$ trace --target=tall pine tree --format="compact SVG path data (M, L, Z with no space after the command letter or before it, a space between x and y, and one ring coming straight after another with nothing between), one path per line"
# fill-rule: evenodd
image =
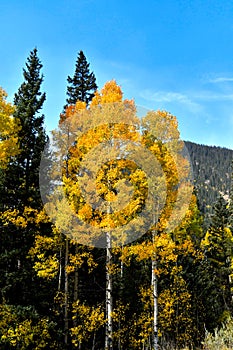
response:
M205 256L205 271L209 280L209 281L206 285L206 289L208 296L207 302L210 302L210 307L208 307L206 312L209 317L210 328L211 332L219 323L224 321L231 314L233 309L232 296L232 280L231 282L232 270L233 244L233 238L231 230L229 228L229 218L230 214L227 201L225 200L223 196L219 196L219 197L213 208L212 222L202 242L202 246Z
M79 53L76 61L75 72L73 77L68 76L67 80L69 85L67 87L67 93L68 97L66 100L67 104L75 104L79 100L88 103L93 99L94 93L97 89L96 79L94 73L89 70L90 65L87 61L85 56L82 50Z
M46 140L46 136L44 126L44 116L39 113L46 98L46 94L41 92L41 85L43 81L43 75L40 73L42 65L37 55L37 50L35 47L30 53L26 63L26 68L23 69L24 82L21 85L15 95L14 102L16 109L14 116L20 127L18 134L18 139L20 152L9 169L8 177L10 181L7 186L8 190L8 197L10 193L12 202L10 206L13 204L15 207L29 205L35 208L38 206L38 201L40 201L39 184L39 167L41 158L41 154L45 146Z
M3 188L2 192L4 205L2 209L0 226L1 230L0 271L0 289L5 300L10 303L15 304L26 304L34 302L35 294L32 289L35 287L35 273L32 268L32 264L27 257L29 250L33 243L36 230L31 220L34 213L41 208L42 204L40 197L39 184L39 167L41 158L41 154L45 146L46 136L43 125L44 121L44 116L39 113L45 100L45 93L41 93L41 85L43 81L43 75L40 73L42 65L37 55L37 48L31 51L26 63L26 68L23 69L24 80L15 96L14 102L15 107L14 117L20 127L17 134L19 153L11 159L5 172L3 182Z

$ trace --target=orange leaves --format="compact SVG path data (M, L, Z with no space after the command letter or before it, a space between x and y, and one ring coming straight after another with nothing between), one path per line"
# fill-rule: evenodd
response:
M78 214L78 216L82 219L86 221L90 221L92 217L92 208L86 203L79 209Z
M116 84L115 80L113 80L108 82L107 82L102 89L100 94L97 90L95 93L95 95L91 103L91 107L97 105L106 103L121 102L123 97L123 94L121 88Z
M64 189L67 194L70 204L80 219L96 227L105 228L114 228L120 225L124 225L130 218L134 217L144 203L147 193L148 187L145 173L132 161L116 156L124 146L124 142L129 140L135 142L140 138L134 125L122 123L106 123L94 127L81 134L70 148L69 153L69 160L64 162L64 175L63 177ZM91 208L86 198L88 198L92 201L96 193L105 203L105 207L99 209ZM109 153L105 156L101 153L98 160L94 152L102 144L106 145L106 149L110 145ZM109 113L119 114L126 109L121 104L109 106ZM106 205L112 206L115 201L119 209L112 213L107 214ZM127 193L131 195L132 199L128 205L124 197ZM86 199L80 194L85 188ZM88 173L92 173L91 182L88 177ZM85 167L92 170L83 170ZM106 157L113 160L107 161ZM126 196L127 201L131 199ZM88 117L88 109L86 112Z
M68 118L69 118L75 114L73 113L76 113L81 110L85 110L86 108L86 103L78 100L75 105L68 105L65 110L65 113L61 113L60 116L59 124L61 124Z
M176 118L168 112L162 111L149 111L144 117L139 118L133 101L123 100L123 93L114 80L106 83L100 92L96 92L92 102L89 106L79 101L74 105L68 106L66 110L65 123L60 123L59 130L54 135L55 145L61 146L60 159L62 176L59 180L64 183L60 190L66 195L62 197L67 203L65 212L70 212L70 223L79 218L78 225L90 235L91 230L94 234L105 235L106 229L111 228L111 234L123 237L126 244L125 236L140 237L152 227L160 232L172 230L184 215L188 205L184 206L182 200L184 192L190 193L185 187L179 197L180 183L185 183L186 170L187 166L182 160L179 153L182 149L182 142L180 142ZM185 205L189 198L185 195Z
M91 110L94 107L103 105L107 104L122 103L124 107L125 111L124 112L128 111L129 115L136 111L135 105L133 100L129 100L127 99L123 100L123 93L119 85L118 86L115 80L112 80L107 82L101 90L100 92L96 91L91 103L90 106Z

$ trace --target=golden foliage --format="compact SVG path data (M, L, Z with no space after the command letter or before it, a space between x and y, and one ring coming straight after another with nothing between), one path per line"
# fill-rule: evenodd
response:
M104 312L101 306L93 307L81 303L79 300L73 304L73 320L76 320L77 326L71 328L71 332L72 342L75 347L77 347L81 344L88 340L91 336L105 324L105 319Z
M7 94L0 86L0 164L3 168L7 166L9 159L19 153L17 134L19 127L15 120L13 116L15 109L11 104L6 101Z
M50 333L50 329L52 326L52 324L47 317L40 318L36 321L29 318L22 319L22 316L20 316L16 313L17 309L10 305L0 304L0 342L4 348L12 348L25 350L34 348L32 349L38 350L48 348L48 347L53 349L53 342Z

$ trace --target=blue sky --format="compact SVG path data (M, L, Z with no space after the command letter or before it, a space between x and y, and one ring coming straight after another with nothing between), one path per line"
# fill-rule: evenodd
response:
M0 84L7 92L9 96L8 100L13 101L14 94L23 81L22 69L31 50L36 46L43 65L44 82L43 89L47 95L43 111L46 117L45 121L48 132L56 127L66 97L67 75L73 75L78 51L83 50L101 88L106 81L114 79L121 85L125 98L134 98L137 105L152 109L164 109L177 116L182 139L199 143L233 148L233 1L167 0L162 1L152 0L141 2L129 0L55 0L3 0L0 4L0 30L1 34L0 55Z

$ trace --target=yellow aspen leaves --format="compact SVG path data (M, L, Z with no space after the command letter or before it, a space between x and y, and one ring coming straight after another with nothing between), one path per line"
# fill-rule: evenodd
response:
M19 150L17 142L18 142L17 135L17 130L19 130L19 127L13 117L13 114L15 110L14 106L6 101L7 94L0 86L0 163L1 167L6 167L9 160L14 155L18 154Z
M105 324L105 317L104 312L101 306L93 307L87 305L82 303L78 300L77 302L73 304L73 320L76 319L77 326L71 328L72 343L75 347L79 347L83 343L84 343L99 329Z
M96 91L91 103L91 107L93 106L102 104L107 103L118 102L122 101L123 94L121 89L116 83L113 79L112 81L107 82L102 89L100 94L98 91Z
M156 230L162 231L171 229L178 224L188 208L188 202L192 187L185 185L188 167L179 154L182 150L183 145L180 141L176 118L165 111L149 112L140 120L136 114L136 108L133 101L123 100L123 95L120 88L115 81L109 81L100 92L97 91L89 108L79 101L74 105L67 107L64 122L60 124L60 130L54 133L55 146L61 145L59 162L54 167L60 166L62 175L61 180L64 186L58 190L63 198L63 213L70 214L69 222L77 222L73 229L70 233L71 237L77 237L77 242L82 243L82 232L88 231L89 245L104 242L105 233L106 229L111 229L112 245L125 244L136 235L141 236L157 222ZM52 216L60 229L64 230L59 214L53 211ZM51 194L51 201L57 201L56 197ZM185 201L182 201L184 191L186 193ZM54 170L55 174L59 174L59 170ZM59 207L56 203L53 208ZM55 181L59 183L58 177ZM123 233L128 232L127 236Z

